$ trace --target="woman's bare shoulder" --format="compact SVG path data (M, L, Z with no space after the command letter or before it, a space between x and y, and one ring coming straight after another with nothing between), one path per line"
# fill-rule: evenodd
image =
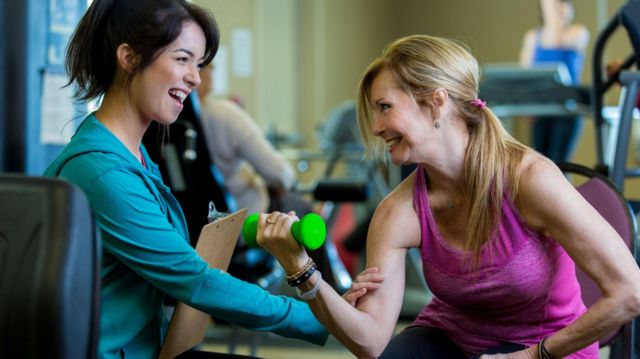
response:
M539 154L532 151L531 153L527 153L523 159L520 176L517 199L516 203L520 212L527 223L534 228L543 228L558 207L556 204L558 200L565 197L565 192L570 192L573 190L561 171L555 163L549 159Z
M521 195L531 195L535 196L536 191L541 190L540 186L544 186L545 184L552 183L557 179L563 178L561 172L553 161L534 151L527 151L523 157L520 167L519 187Z
M378 238L384 238L384 242L395 247L401 247L405 248L419 246L419 222L413 204L413 189L415 176L415 172L404 180L390 193L381 201L377 207L373 217L369 233L369 237L374 241Z

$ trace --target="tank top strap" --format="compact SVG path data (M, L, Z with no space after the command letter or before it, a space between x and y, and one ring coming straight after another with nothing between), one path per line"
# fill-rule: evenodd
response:
M419 218L420 222L420 227L423 232L427 227L428 219L427 217L429 212L427 207L429 206L425 174L424 168L419 164L416 171L416 178L414 182L413 191L413 197L414 207Z

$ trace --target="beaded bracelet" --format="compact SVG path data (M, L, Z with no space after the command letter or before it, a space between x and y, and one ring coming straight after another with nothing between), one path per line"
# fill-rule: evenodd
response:
M539 342L538 347L538 358L541 359L553 359L553 357L549 354L544 345L544 341L545 342L547 338L544 338Z
M319 290L322 278L322 275L320 271L315 271L318 273L318 277L312 289L303 293L297 286L296 288L297 296L304 300L308 300L315 299L318 291Z
M303 273L298 277L293 279L289 279L288 281L288 285L294 287L296 287L303 283L310 278L317 269L317 268L314 263L313 266Z
M289 281L294 279L298 277L305 272L309 270L309 268L310 268L316 264L314 262L310 257L307 262L299 269L294 274L290 275L286 275L286 279Z

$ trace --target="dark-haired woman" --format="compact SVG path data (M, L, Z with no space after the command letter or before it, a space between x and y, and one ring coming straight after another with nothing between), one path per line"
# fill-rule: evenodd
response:
M214 18L201 8L184 0L95 0L84 15L70 42L66 63L71 83L77 85L76 97L82 101L102 97L99 109L85 118L71 141L49 167L44 174L63 178L79 186L87 195L99 227L102 241L101 303L99 358L156 358L168 326L161 307L164 293L193 307L249 329L267 331L320 344L327 340L327 332L303 302L271 295L257 286L239 280L219 270L209 268L190 245L184 216L177 202L163 183L158 168L150 159L140 140L152 120L164 125L173 124L183 107L183 101L200 82L199 68L211 61L218 47L219 34Z

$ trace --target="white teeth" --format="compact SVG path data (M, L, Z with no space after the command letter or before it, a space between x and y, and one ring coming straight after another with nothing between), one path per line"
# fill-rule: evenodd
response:
M172 95L177 97L181 103L184 101L187 96L187 94L186 93L179 90L171 90L168 92Z

